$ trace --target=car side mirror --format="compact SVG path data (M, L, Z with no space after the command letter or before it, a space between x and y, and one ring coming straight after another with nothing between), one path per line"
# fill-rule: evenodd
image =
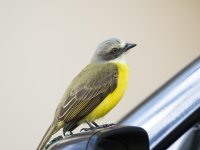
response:
M100 129L88 131L81 133L76 134L69 137L63 138L65 139L60 140L49 147L49 150L134 150L132 149L139 150L149 150L149 140L147 132L143 129L139 127L127 126L115 126L113 127L112 127Z

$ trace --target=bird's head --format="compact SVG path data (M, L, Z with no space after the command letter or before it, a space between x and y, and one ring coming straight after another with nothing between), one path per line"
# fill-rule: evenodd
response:
M113 38L106 40L99 44L92 58L92 62L103 62L119 60L119 62L123 55L123 54L127 52L130 49L136 46L136 44L128 43L126 43L120 40L121 39L114 38Z

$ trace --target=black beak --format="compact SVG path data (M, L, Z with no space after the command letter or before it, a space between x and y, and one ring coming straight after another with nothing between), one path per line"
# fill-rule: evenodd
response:
M132 48L136 46L138 44L126 43L125 47L123 49L124 53L125 52Z

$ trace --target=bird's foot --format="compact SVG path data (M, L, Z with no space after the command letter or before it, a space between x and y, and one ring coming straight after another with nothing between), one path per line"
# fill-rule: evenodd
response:
M115 126L115 124L113 123L109 124L104 124L97 127L99 128L105 128Z
M64 138L61 136L57 136L59 137L56 137L48 143L45 147L45 149L48 149L51 145L60 140Z
M80 131L80 132L93 130L94 129L88 128L82 128Z
M86 120L85 121L89 127L90 128L83 128L79 131L81 132L84 131L88 131L92 130L99 125L94 122L90 122Z
M74 134L73 133L72 131L68 131L64 132L63 130L63 135L66 137L68 137Z
M114 126L115 124L114 123L108 124L98 125L97 123L93 122L89 123L91 122L86 121L86 122L89 126L89 128L82 128L80 131L80 132L85 131L91 131L92 130L105 128Z

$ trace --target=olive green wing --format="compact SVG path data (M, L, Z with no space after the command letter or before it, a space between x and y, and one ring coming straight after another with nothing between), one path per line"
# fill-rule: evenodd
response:
M65 123L72 122L75 124L81 120L86 116L102 102L107 95L111 93L116 89L117 85L117 76L118 72L117 67L115 64L108 63L110 64L91 64L89 65L82 71L78 75L72 82L67 90L64 95L57 111L56 114L58 120L64 120Z

